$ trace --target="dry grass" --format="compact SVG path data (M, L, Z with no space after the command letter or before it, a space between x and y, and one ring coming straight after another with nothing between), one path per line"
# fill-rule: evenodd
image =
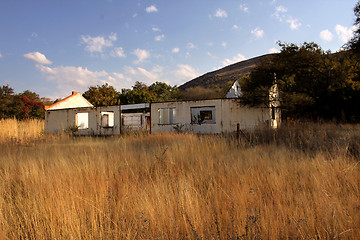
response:
M240 142L228 137L218 136L199 136L187 134L159 134L116 137L110 138L60 138L28 144L0 144L0 238L5 239L251 239L284 239L288 238L305 239L360 239L360 171L357 158L348 156L346 144L339 145L336 150L329 152L322 149L309 153L303 149L291 149L285 144L279 143L255 144L246 147ZM316 134L309 134L316 140Z
M31 119L24 121L18 121L15 119L0 119L0 143L17 142L17 143L22 142L27 142L35 140L41 137L44 130L44 120L35 119Z

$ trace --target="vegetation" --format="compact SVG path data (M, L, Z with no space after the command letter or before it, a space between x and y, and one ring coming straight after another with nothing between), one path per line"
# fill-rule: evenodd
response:
M360 55L360 1L358 1L354 8L355 20L354 24L357 28L354 33L354 37L352 38L346 46L348 50L352 51L354 53L359 57Z
M111 86L106 83L107 84L105 84L101 86L97 85L96 87L94 86L90 86L89 88L83 95L89 102L95 106L107 106L118 105L119 103L118 97L118 93L113 86Z
M0 86L0 119L5 118L13 118L22 119L37 118L42 119L45 115L44 104L49 104L49 99L45 98L40 98L39 95L34 92L27 90L19 94L15 94L13 89L7 85L2 85L4 86Z
M106 106L122 104L131 104L142 103L157 102L174 100L179 99L180 92L176 86L172 87L171 86L161 82L156 82L149 86L145 84L140 82L136 82L132 89L122 89L121 92L117 92L113 87L106 84L99 86L94 87L94 86L89 87L89 90L82 95L91 103L95 106Z
M360 186L360 166L358 162L359 126L349 125L292 124L273 132L261 131L247 135L239 140L229 136L198 136L190 134L128 135L109 138L75 138L68 136L43 136L40 132L30 141L19 142L1 139L0 184L1 196L0 237L4 239L222 239L331 239L335 238L358 239L360 235ZM39 128L36 122L28 122L22 131Z
M360 101L360 65L354 56L347 52L341 52L334 54L322 50L319 45L312 43L304 43L301 45L278 43L282 48L280 53L274 56L269 60L258 65L251 73L242 86L242 90L244 95L242 99L244 103L252 105L269 101L268 92L271 85L276 82L280 92L280 106L282 110L282 114L284 118L334 119L345 121L360 121L360 113L356 107Z

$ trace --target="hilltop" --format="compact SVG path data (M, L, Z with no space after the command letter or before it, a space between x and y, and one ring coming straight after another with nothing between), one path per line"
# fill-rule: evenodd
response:
M183 99L204 99L218 97L223 97L231 85L235 80L239 80L250 73L261 61L264 61L270 57L271 57L275 54L267 54L261 56L242 61L225 67L215 71L207 73L183 84L179 88L183 94Z

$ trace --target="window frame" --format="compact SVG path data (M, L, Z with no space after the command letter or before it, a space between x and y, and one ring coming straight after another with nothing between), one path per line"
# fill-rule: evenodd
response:
M89 113L87 112L78 112L80 113L76 113L75 118L75 123L76 127L80 130L87 129L89 128ZM85 121L85 117L86 115L86 119Z
M158 109L159 117L159 125L176 125L176 108L174 107L171 107L167 108L160 108ZM169 115L166 117L168 118L164 118L165 114ZM165 121L166 120L168 121Z
M115 116L113 111L103 111L105 112L101 112L101 127L106 128L113 128L114 126L115 121L114 120ZM106 117L107 115L107 120L105 125L104 123L105 115Z
M190 107L191 124L199 124L197 125L206 124L216 124L216 107L214 106L200 106L198 107ZM205 119L204 116L205 112L209 113L210 111L211 113L211 119Z

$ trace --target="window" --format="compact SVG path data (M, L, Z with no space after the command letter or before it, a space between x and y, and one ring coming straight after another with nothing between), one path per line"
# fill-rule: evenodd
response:
M114 112L101 112L101 126L104 127L114 127Z
M79 130L80 129L87 129L88 127L88 113L78 113L76 114L76 118L75 122L77 123L75 123Z
M158 110L159 114L159 124L165 124L163 125L170 124L175 124L176 122L176 115L175 108L162 108Z
M192 107L190 108L191 112L191 123L194 124L214 124L216 123L215 118L215 106L210 106L206 107Z

